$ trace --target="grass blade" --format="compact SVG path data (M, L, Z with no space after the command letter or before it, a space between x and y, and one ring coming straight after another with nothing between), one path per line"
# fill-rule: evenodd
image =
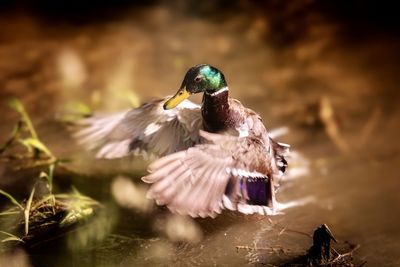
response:
M0 216L5 216L18 214L21 212L19 211L3 211L5 212L0 212Z
M52 194L53 183L54 171L56 163L54 163L49 165L49 169L48 182L50 194Z
M23 121L24 121L31 135L34 139L38 139L38 136L28 115L23 105L18 99L14 98L9 101L9 103L10 107L17 111L21 116Z
M25 235L27 235L29 230L29 216L32 202L35 191L35 187L33 187L33 188L30 195L28 200L24 211L25 221Z
M20 238L19 237L12 234L4 231L0 231L0 233L1 233L8 236L8 237L4 239L3 238L1 242L15 241L24 243L24 241Z
M21 141L26 147L32 147L37 149L45 154L50 157L53 158L53 156L49 149L39 140L35 138L27 138Z
M0 189L0 194L1 194L8 198L11 202L17 206L22 210L24 209L20 203L10 194Z
M4 153L17 139L21 131L22 127L22 121L17 121L19 122L15 125L10 137L0 148L0 154Z

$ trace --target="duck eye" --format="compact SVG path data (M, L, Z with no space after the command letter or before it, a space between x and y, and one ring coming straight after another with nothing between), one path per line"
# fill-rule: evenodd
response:
M201 82L203 79L203 77L202 76L199 76L195 77L194 81L197 83Z

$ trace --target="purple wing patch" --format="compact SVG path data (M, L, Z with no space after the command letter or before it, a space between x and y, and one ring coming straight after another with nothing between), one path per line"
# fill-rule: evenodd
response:
M255 178L247 178L245 181L245 185L247 193L248 199L248 204L257 205L268 206L271 204L272 200L271 201L272 196L271 192L270 179L263 177L257 178L259 177Z

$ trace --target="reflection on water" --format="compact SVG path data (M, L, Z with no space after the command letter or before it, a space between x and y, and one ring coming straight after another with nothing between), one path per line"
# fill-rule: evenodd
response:
M215 6L202 5L195 13L191 4L158 4L140 7L127 5L126 10L101 20L88 18L78 24L70 23L68 17L49 24L51 16L41 17L19 10L0 16L0 82L1 110L0 141L5 140L17 117L4 103L8 97L18 96L26 106L42 138L59 157L68 157L74 160L69 167L79 175L60 174L55 181L55 190L63 191L74 185L82 192L100 201L104 206L94 221L67 235L25 252L22 248L0 257L0 265L7 261L12 266L80 266L205 265L241 266L247 264L280 264L306 252L312 242L309 237L290 231L284 231L275 224L297 231L308 233L322 223L328 224L338 240L361 244L355 255L357 264L367 261L370 266L382 265L395 266L400 264L398 253L400 196L397 192L400 184L396 170L400 160L398 138L399 124L397 63L391 58L400 43L388 35L376 35L371 26L371 36L353 36L363 25L325 13L306 1L295 1L296 5L266 6L266 12L244 0L239 12L233 7L214 14ZM111 111L136 106L141 101L175 92L187 67L206 62L215 65L224 71L233 96L261 114L268 127L289 126L289 132L281 138L309 161L294 161L307 169L291 169L292 173L300 170L305 176L285 182L278 195L280 202L286 202L311 196L317 201L290 209L283 215L267 218L226 212L214 219L191 219L172 216L164 208L155 208L143 199L143 186L138 178L146 171L144 160L95 161L76 146L63 126L54 120L55 115L72 110L96 110ZM14 174L6 164L0 163L0 188L16 193L21 199L29 192L32 174L28 172ZM235 246L282 247L285 253L256 250L237 250ZM281 16L267 8L273 8L281 12ZM131 178L116 178L121 173ZM142 196L136 199L128 195Z

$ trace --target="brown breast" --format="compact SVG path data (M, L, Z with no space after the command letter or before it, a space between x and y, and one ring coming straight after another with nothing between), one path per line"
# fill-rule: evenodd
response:
M239 101L233 100L228 97L228 90L219 94L215 95L204 94L203 99L202 108L202 112L204 129L210 132L214 132L215 133L232 129L237 129L240 125L244 123L245 119L244 114L239 111L243 108Z

